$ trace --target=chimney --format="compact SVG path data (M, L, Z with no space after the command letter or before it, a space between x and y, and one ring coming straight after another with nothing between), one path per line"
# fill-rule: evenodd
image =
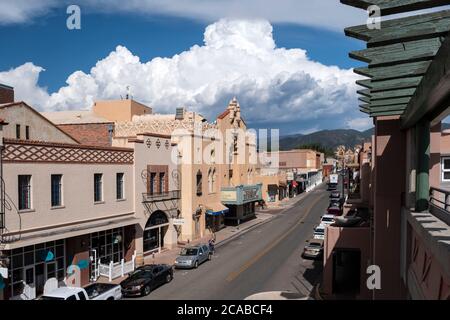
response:
M14 88L0 83L0 104L9 103L15 102L14 101Z

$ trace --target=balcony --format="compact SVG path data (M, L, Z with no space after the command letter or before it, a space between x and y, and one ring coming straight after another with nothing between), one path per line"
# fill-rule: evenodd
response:
M143 193L143 203L148 203L165 201L176 200L180 199L181 195L181 191L179 190L173 190L171 191L159 193Z

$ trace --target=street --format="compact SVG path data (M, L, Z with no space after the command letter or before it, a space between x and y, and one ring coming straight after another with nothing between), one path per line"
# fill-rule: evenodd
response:
M275 218L216 248L216 253L212 260L200 265L198 269L188 270L175 270L172 282L154 290L150 295L136 299L222 300L231 299L241 300L255 293L271 291L288 291L301 294L303 297L311 292L313 286L321 273L322 261L305 260L301 258L301 253L306 240L310 238L313 232L313 228L318 224L329 203L329 195L324 184L308 194L301 195L301 199L291 207L279 214Z

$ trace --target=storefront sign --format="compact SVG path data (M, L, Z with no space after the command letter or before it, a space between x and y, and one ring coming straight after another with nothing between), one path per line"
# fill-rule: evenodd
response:
M258 191L259 191L258 187L255 187L253 188L244 189L243 192L243 198L244 202L247 202L259 200L259 195Z
M222 191L221 194L221 201L237 201L237 194L236 190L231 190L233 191Z
M174 225L184 225L185 221L183 218L179 218L181 219L172 219L173 226Z

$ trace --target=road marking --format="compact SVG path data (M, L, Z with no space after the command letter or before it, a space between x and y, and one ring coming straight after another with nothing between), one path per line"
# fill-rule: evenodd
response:
M318 197L307 209L303 217L285 233L274 242L256 255L246 262L240 269L229 274L226 279L227 283L232 281L249 268L265 255L282 241L294 231L309 214L312 208L323 198L325 194Z

